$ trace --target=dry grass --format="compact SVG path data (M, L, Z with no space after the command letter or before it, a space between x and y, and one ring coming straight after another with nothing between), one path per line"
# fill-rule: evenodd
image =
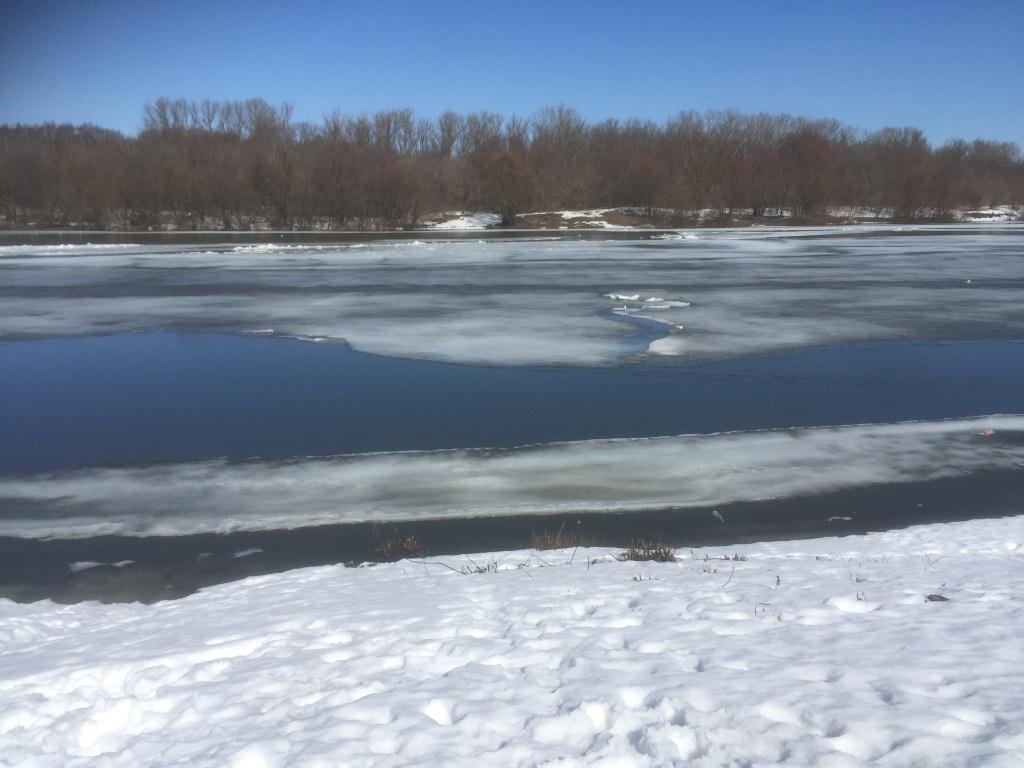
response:
M677 560L675 549L659 541L642 540L633 540L626 549L615 555L616 559L622 561L638 561L673 562Z
M540 532L531 532L531 548L538 550L552 550L594 546L595 542L592 536L583 534L578 527L567 530L564 524L556 531L545 530Z
M394 560L421 557L426 554L423 544L413 536L402 536L395 527L387 531L374 530L374 537L373 556L378 559L387 560Z

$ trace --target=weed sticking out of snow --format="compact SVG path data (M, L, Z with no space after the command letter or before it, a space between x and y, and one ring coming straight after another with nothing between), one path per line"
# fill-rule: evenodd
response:
M512 563L500 563L493 556L486 560L477 561L468 554L462 556L459 561L454 562L444 559L421 560L417 561L425 570L429 570L429 566L436 566L448 571L462 575L495 574L507 570L517 570L533 567L544 567L550 564L539 560L535 563L529 558Z
M373 533L374 537L373 552L373 558L383 560L394 560L423 557L426 553L424 546L416 537L411 535L405 536L401 535L396 527L386 529L375 527Z
M593 536L580 532L579 525L567 529L564 523L557 531L546 530L531 533L530 545L532 549L543 550L574 549L580 547L592 547L595 543Z
M616 555L616 560L625 561L676 562L677 558L673 548L658 541L640 539L634 541L625 549Z

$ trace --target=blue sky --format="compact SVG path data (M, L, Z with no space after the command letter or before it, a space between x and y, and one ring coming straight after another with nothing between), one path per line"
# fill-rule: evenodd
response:
M87 121L133 133L138 129L143 104L162 95L197 99L262 97L273 103L291 102L297 118L316 121L335 108L352 114L405 105L428 117L449 109L527 115L542 106L561 103L576 107L586 118L639 117L661 121L680 110L732 108L835 118L862 128L914 125L937 144L955 135L1024 142L1024 2L870 2L680 2L497 2L314 2L200 2L3 0L0 4L0 122Z

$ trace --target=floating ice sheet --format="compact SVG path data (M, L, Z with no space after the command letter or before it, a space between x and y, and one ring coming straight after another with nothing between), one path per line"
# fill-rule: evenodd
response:
M149 246L0 246L0 339L150 330L203 328L234 331L274 328L276 333L312 339L345 339L358 349L387 355L494 364L589 364L613 362L643 351L668 356L726 356L863 340L1018 338L1024 334L1020 297L1024 291L1024 227L991 236L965 227L891 236L878 229L872 237L850 237L841 229L701 231L699 239L611 241L531 240L374 242L343 245ZM665 335L649 347L635 339L633 328L615 313L662 323Z
M90 469L0 478L0 534L23 537L76 537L103 534L179 534L236 530L290 528L317 524L546 513L614 512L673 507L684 508L810 494L882 483L919 482L973 471L1024 468L1024 416L994 416L975 419L562 443L505 450L467 450L367 454L279 461L222 461Z

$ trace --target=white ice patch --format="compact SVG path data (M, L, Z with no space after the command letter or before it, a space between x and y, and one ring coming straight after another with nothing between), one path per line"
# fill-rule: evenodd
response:
M685 355L689 349L685 336L678 334L674 334L655 340L648 345L648 353L665 357L679 357ZM679 331L685 330L683 326L674 326L674 330Z
M691 306L689 302L674 300L665 300L645 299L642 309L647 310L660 310L676 308L683 308Z
M0 258L9 257L25 257L55 255L61 256L102 254L114 251L130 251L144 248L146 247L138 244L96 244L86 243L80 244L26 245L0 245Z
M68 567L69 572L76 573L102 566L105 564L94 561L77 561L69 564Z
M123 560L110 563L91 561L78 561L68 564L68 572L75 573L100 567L104 567L123 568L128 566L134 564L135 560Z
M0 601L0 754L6 764L42 768L73 766L377 766L489 764L603 766L741 765L834 766L1012 766L1024 757L1024 671L1019 633L1024 623L1024 570L1018 549L1024 517L914 527L880 534L684 550L676 563L617 562L603 549L558 552L477 554L473 562L495 564L487 573L459 574L470 559L456 556L359 568L329 566L245 579L157 605Z
M281 461L213 461L79 470L0 478L0 506L5 507L2 534L21 537L178 534L285 528L334 523L585 512L623 512L659 508L685 508L804 495L873 484L919 482L980 470L1019 469L1024 463L1024 442L1005 438L1024 431L1024 416L995 416L975 419L575 442L503 450L481 449L366 454ZM976 434L991 427L994 438Z
M282 244L265 243L263 244L243 245L232 247L232 252L241 254L256 253L271 253L290 250L289 246Z

